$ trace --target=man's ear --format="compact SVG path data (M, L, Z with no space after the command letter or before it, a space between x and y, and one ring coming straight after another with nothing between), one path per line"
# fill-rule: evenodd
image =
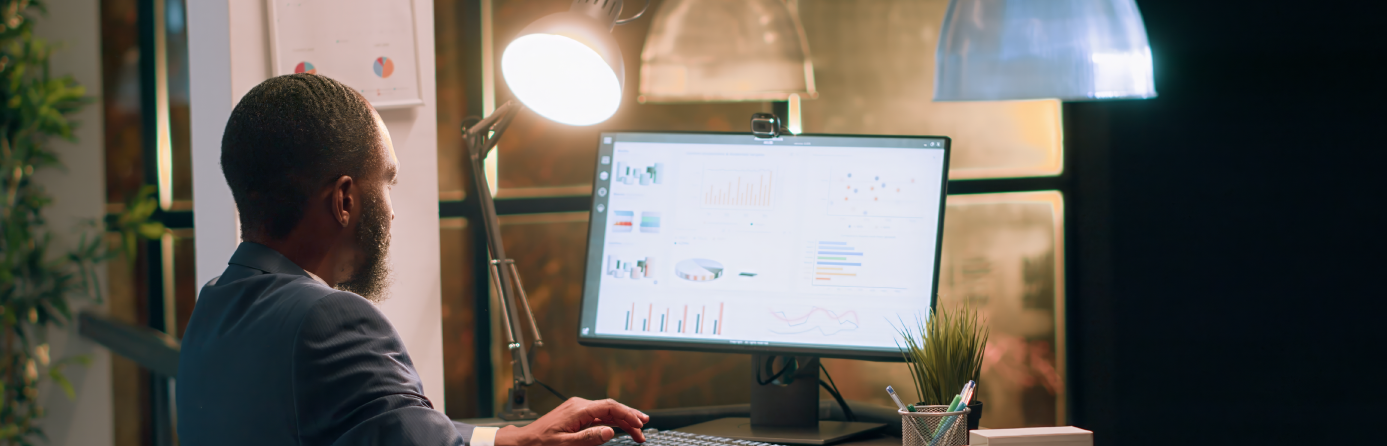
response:
M331 196L331 203L333 216L341 226L345 228L349 225L351 218L351 213L355 207L355 202L353 194L355 186L354 181L350 176L341 176L334 182L333 189Z

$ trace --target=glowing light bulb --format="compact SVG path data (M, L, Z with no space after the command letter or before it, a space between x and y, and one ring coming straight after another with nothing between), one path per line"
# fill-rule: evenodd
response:
M510 89L524 105L547 119L570 125L583 126L599 123L611 117L620 105L622 93L620 83L612 68L595 50L572 38L551 34L529 34L517 38L503 52L501 63L502 73Z

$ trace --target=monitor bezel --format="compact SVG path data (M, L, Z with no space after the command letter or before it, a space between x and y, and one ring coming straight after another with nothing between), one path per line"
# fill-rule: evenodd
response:
M585 264L583 270L582 295L579 302L578 321L575 328L579 345L591 347L617 348L635 350L658 350L745 354L760 354L806 356L888 362L905 362L904 356L898 351L873 351L812 347L801 347L778 345L766 345L715 344L702 342L632 339L582 334L583 310L588 299L590 274L589 265ZM930 309L934 310L937 306L942 240L948 192L949 168L952 139L946 136L924 135L872 135L850 134L815 134L781 135L799 137L830 137L904 139L926 139L943 140L943 171L941 176L938 226L936 230L938 237L935 244ZM617 134L704 135L753 136L748 133L736 132L676 131L602 131L597 138L598 149L594 158L593 173L601 169L601 147L603 138ZM593 213L599 198L594 187L590 197L588 225L586 232L584 255L585 262L591 255L593 235Z

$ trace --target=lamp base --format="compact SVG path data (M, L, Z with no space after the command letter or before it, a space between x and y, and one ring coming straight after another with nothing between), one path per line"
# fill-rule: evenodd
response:
M497 414L497 418L508 421L525 420L531 420L539 418L540 414L532 410L528 406L527 391L521 387L514 387L509 389L507 403L503 411Z

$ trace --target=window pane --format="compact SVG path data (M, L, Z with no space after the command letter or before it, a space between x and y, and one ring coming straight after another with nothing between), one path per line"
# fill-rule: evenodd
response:
M123 203L143 185L141 118L138 30L137 25L136 0L109 0L102 2L102 94L106 155L106 187L108 203Z
M459 218L448 218L441 221L440 236L442 283L441 319L442 317L446 415L453 419L473 418L478 416L477 398L478 384L474 328L476 324L474 268L473 228L468 227L469 220ZM492 349L503 349L502 345L498 343Z
M167 0L165 9L166 19L166 31L167 81L169 108L169 124L171 140L173 199L180 201L192 201L192 190L189 89L188 41L185 0ZM186 203L179 206L191 211L191 203Z
M185 331L195 305L197 293L203 284L197 283L195 263L195 244L194 231L190 229L173 230L173 235L170 239L174 244L172 255L173 264L164 270L173 272L174 280L174 313L176 330L172 333L180 339Z
M510 215L501 218L508 257L515 258L538 324L547 345L537 352L533 367L536 378L571 396L590 398L616 398L626 404L642 409L745 403L749 401L748 371L750 360L747 355L583 347L577 344L578 316L581 301L587 228L587 213ZM500 346L502 324L497 319L493 324L499 354L495 366L497 401L504 402L512 377L509 353ZM530 387L531 407L540 412L551 410L561 402L541 387ZM492 311L493 316L499 317L501 311Z
M481 76L481 61L475 57L479 50L463 47L470 44L479 46L475 39L467 39L465 35L477 32L474 24L462 22L467 17L474 17L478 14L476 2L440 1L434 2L438 149L438 169L440 200L462 200L470 178L465 171L460 125L469 114L468 105L473 102L480 103L480 98L469 97L469 87Z
M819 98L802 102L802 119L805 133L823 133L918 135L942 135L954 138L950 177L955 179L1058 175L1061 170L1061 120L1058 100L992 102L933 103L934 53L948 0L865 0L849 2L830 0L800 0L800 13L812 53Z
M978 308L981 317L990 325L990 333L977 399L985 403L982 425L993 428L1063 425L1065 417L1063 302L1062 197L1057 191L1039 192L950 196L947 205L939 285L940 307L955 308L967 303ZM904 364L833 360L825 361L844 394L887 406L893 405L881 390L888 384L899 388L901 394L915 400L915 388Z

